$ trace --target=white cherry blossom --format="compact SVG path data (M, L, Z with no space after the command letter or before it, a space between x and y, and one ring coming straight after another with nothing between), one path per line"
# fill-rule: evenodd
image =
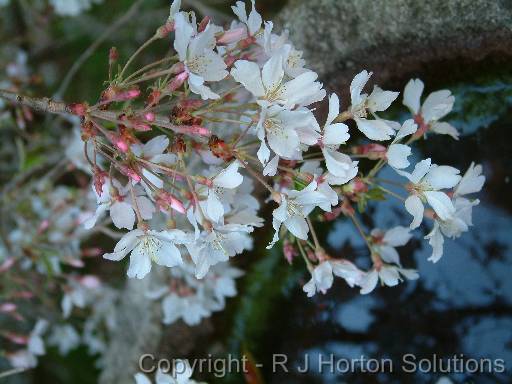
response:
M241 22L246 25L246 34L249 36L255 36L259 31L261 27L262 22L262 18L260 14L256 10L255 5L255 1L251 0L251 12L247 15L245 2L241 1L237 1L235 5L231 7L233 11L238 17Z
M97 277L90 275L86 275L79 278L72 277L68 279L68 285L62 298L61 303L61 307L64 318L69 318L74 307L77 307L83 309L94 300L99 292L99 288L101 287L101 282Z
M416 280L419 276L416 270L410 269L406 269L396 266L387 264L383 264L378 267L372 268L363 278L361 282L361 287L360 294L367 294L372 292L376 287L380 279L381 284L391 287L398 285L402 280L403 282L402 276L409 280Z
M386 110L398 96L399 92L384 91L376 85L370 95L362 93L365 86L372 74L364 70L355 76L350 86L351 102L350 112L357 125L358 129L369 139L378 141L389 140L394 134L394 130L383 120L377 118L373 120L369 119L368 112L375 117L375 113Z
M344 279L350 287L360 284L365 274L352 263L347 260L341 259L337 260L331 259L329 260L323 261L313 269L311 279L303 287L303 291L306 292L308 297L312 297L318 292L325 294L328 289L332 286L333 280L333 275Z
M36 356L40 356L45 354L46 352L45 346L43 341L42 336L46 331L49 325L48 321L43 319L38 319L34 327L29 336L27 347L29 352Z
M403 105L407 106L418 122L423 129L421 130L428 130L440 134L448 134L458 141L459 135L458 130L448 123L438 121L451 112L455 99L449 90L441 90L430 93L421 106L421 98L424 88L424 83L418 79L411 79L407 84L404 90L403 99Z
M161 371L160 369L156 371L155 378L155 384L200 384L195 381L191 379L192 373L193 373L189 363L185 360L177 359L179 360L174 360L173 374L167 374ZM137 373L134 375L135 383L138 384L152 384L151 380L145 375L142 373Z
M309 229L306 218L317 206L330 206L329 198L317 191L317 184L314 180L306 187L299 191L295 190L291 190L286 194L281 194L281 201L279 207L273 211L273 226L275 233L272 241L267 247L269 250L279 239L279 232L282 224L290 231L290 233L300 239L307 240Z
M286 159L302 159L302 145L315 145L319 137L319 126L311 111L306 109L302 109L291 111L279 106L272 106L269 108L264 108L261 112L257 127L257 133L258 137L261 141L261 146L257 153L260 162L265 165L269 161L271 153L268 147L276 154L280 157Z
M412 119L410 119L405 121L398 131L393 141L389 147L386 153L387 161L390 166L396 169L402 169L407 168L410 164L408 158L412 152L412 151L409 145L399 143L402 139L416 132L417 130L417 126Z
M379 254L383 261L389 264L394 264L401 266L399 255L394 247L403 246L409 241L412 236L410 229L402 226L397 226L384 232L377 228L371 231L372 241L374 251Z
M149 299L155 300L163 298L162 302L163 324L171 324L180 319L181 319L188 325L193 326L199 324L203 318L211 316L212 313L224 309L227 298L236 296L237 292L235 280L244 274L237 268L230 267L229 263L219 263L210 268L209 272L201 279L195 278L195 267L192 263L186 262L182 265L170 270L171 284L155 287L149 291L146 295ZM187 284L185 289L174 289L171 283L177 281Z
M409 187L411 194L405 201L405 206L408 212L414 217L410 227L412 229L416 228L422 223L424 211L423 201L428 202L440 219L446 220L452 217L455 212L455 209L449 196L440 190L454 187L460 181L461 177L458 169L448 166L439 166L431 163L431 159L425 159L416 164L414 171L410 173L404 171L396 170L401 175L408 178L411 183Z
M333 93L329 98L329 111L327 119L323 129L322 136L319 142L323 154L325 159L327 169L334 177L345 178L350 174L353 167L351 158L347 155L337 151L339 146L346 143L350 136L348 132L348 127L342 123L334 123L335 118L339 115L339 99L337 95Z
M206 275L211 267L221 262L228 261L230 257L237 255L247 248L246 239L244 235L253 231L253 227L246 225L232 224L214 226L211 230L202 232L199 238L194 242L186 245L189 252L196 267L196 277L200 279Z
M462 233L467 232L472 224L472 208L481 202L477 199L468 199L465 195L479 192L482 188L486 178L482 174L482 166L472 163L455 188L452 200L455 210L453 216L446 219L436 218L431 232L425 236L432 248L432 254L428 260L434 262L439 261L443 254L444 236L453 239L460 237Z
M229 74L226 70L227 66L221 56L213 50L216 44L215 35L216 29L212 24L208 24L205 30L194 36L195 30L195 26L190 23L187 16L184 12L180 12L175 15L175 36L174 47L178 54L180 60L185 66L185 71L188 75L188 84L191 91L201 96L202 100L211 99L218 99L219 95L213 92L209 87L205 85L205 82L215 82L223 79Z
M48 339L48 344L52 345L57 347L61 355L66 355L72 350L78 347L80 344L81 339L79 334L73 326L69 324L65 324L63 325L58 325L53 327L52 332Z
M116 245L113 253L107 253L102 256L106 259L116 261L120 261L128 254L130 254L130 263L127 273L128 277L142 279L151 271L152 262L168 267L172 267L182 263L181 253L176 245L189 243L189 236L181 230L170 230L160 231L136 229L125 234Z
M146 160L154 164L169 166L175 165L177 158L174 154L165 152L169 146L169 138L164 135L160 135L153 138L144 144L134 144L130 146L131 152L139 158ZM142 175L153 185L157 188L162 188L164 184L162 178L157 174L163 173L161 169L155 166L145 164L145 166L142 170ZM141 184L144 188L148 196L152 196L152 191L146 181L142 179Z
M136 216L135 211L136 207L132 200L130 192L130 184L123 186L115 179L107 179L103 185L100 196L93 185L93 190L96 197L98 206L95 213L86 219L83 224L86 229L91 229L107 210L109 211L112 221L117 228L124 228L129 230L133 229ZM143 220L147 220L151 219L156 210L152 202L144 194L140 187L132 186L135 188L136 204Z
M306 72L290 80L286 81L283 65L284 58L281 53L276 53L267 61L261 70L257 63L245 60L239 60L235 62L234 67L231 71L231 74L235 80L240 83L250 92L256 97L259 104L265 107L272 105L280 105L290 108L296 106L307 106L317 101L322 100L325 96L325 90L322 89L322 84L316 81L318 75L311 71Z
M227 191L233 190L241 185L243 181L243 177L238 170L242 165L236 160L211 179L211 185L207 189L207 199L205 205L205 211L209 218L218 223L223 216L225 211L224 208L224 203L226 203L223 198Z

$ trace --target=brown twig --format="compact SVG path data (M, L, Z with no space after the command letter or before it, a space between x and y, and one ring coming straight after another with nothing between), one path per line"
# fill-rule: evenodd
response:
M38 111L56 114L70 113L67 103L58 102L54 101L50 98L46 97L42 98L36 98L19 94L8 90L0 89L0 98L2 98L19 105L23 105Z

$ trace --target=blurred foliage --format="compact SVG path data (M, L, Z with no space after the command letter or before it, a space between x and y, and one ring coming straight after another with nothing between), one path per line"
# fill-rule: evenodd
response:
M105 0L104 4L97 5L89 12L75 18L57 17L47 7L41 13L30 5L30 1L14 0L7 8L0 10L0 43L3 47L0 53L0 72L4 71L5 64L13 59L14 54L6 45L17 45L28 53L28 62L34 73L40 75L35 91L40 95L51 95L57 90L62 79L74 62L103 32L133 4L133 0ZM281 247L277 246L268 252L258 243L261 253L250 267L242 283L240 296L230 302L230 307L224 317L230 319L224 329L218 331L224 336L228 352L239 356L245 349L253 355L256 362L268 353L267 342L271 337L269 324L286 318L287 307L295 305L290 300L293 293L301 288L296 283L306 274L300 259L296 260L291 268L282 257ZM108 50L112 46L117 46L122 60L151 35L165 19L168 11L168 0L145 0L138 15L106 39L83 65L64 96L65 101L82 100L95 101L102 90L107 73ZM457 102L450 118L458 128L472 131L491 124L512 107L512 76L492 73L471 80L470 84L447 84L446 88L453 89ZM62 358L55 349L50 349L37 370L4 382L20 382L25 377L41 383L96 383L98 371L94 366L94 360L82 347ZM17 171L26 171L45 162L44 153L49 150L45 145L45 141L42 137L38 144L29 148L18 146L19 166ZM228 5L234 2L220 0L190 2L200 4L204 7L196 10L212 9L222 17L230 12ZM267 19L277 12L287 1L259 0L258 6ZM150 62L168 48L165 41L151 47L138 65ZM243 379L236 374L221 382L241 383ZM1 126L2 140L12 127ZM14 152L10 152L2 159L11 159L9 166L13 165ZM376 199L382 193L375 189Z

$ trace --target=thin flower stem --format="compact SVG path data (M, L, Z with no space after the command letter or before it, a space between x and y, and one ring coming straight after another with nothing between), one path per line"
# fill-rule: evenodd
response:
M235 149L237 145L245 136L252 126L253 124L252 120L251 122L245 129L236 139L232 145L232 148Z
M309 217L306 217L306 219L312 235L315 247L316 251L317 250L321 249L320 243L319 243L317 235L313 225Z
M370 171L368 175L368 177L373 178L378 172L386 163L387 161L383 159L380 159L377 163Z
M368 238L363 229L361 224L355 214L349 216L357 229L359 233L365 242L372 255L373 253L373 248L371 244L368 239Z
M88 141L84 141L84 156L94 172L95 168L96 170L96 165L92 163L92 162L89 157L88 152L88 148L87 150L88 145Z
M311 262L308 258L299 239L296 238L296 242L298 246L300 252L306 264L309 271L312 272L314 268L313 264Z
M400 187L405 188L405 185L402 183L387 179L374 177L373 180L378 181L376 182L381 182Z
M153 35L153 36L140 46L132 55L128 60L122 70L118 78L122 78L122 77L126 71L129 66L138 55L146 48L152 43L158 39L156 35Z
M0 373L0 379L4 378L17 374L27 371L30 368L13 368L15 369L8 370Z
M405 201L406 199L398 194L386 188L381 186L382 185L378 185L379 188L386 193L402 201Z
M155 163L152 162L141 158L137 158L137 161L141 162L146 164L163 170L173 174L174 175L178 175L183 177L187 177L188 176L184 173L168 167Z
M239 160L248 172L268 190L271 194L274 193L274 189L256 172L253 170L251 166L247 162L242 159L238 153L234 152L234 156Z
M194 202L199 209L201 209L199 204L199 200L196 193L195 189L190 178L190 176L186 175L185 178L186 178L187 184L192 195Z
M244 125L249 125L249 126L253 124L252 122L241 121L237 120L220 118L213 118L206 116L202 116L203 118L204 119L213 123L230 123Z
M298 171L294 169L287 167L279 165L278 164L278 169L294 174L295 177L303 181L305 180L302 174ZM244 156L249 159L253 161L258 164L260 164L258 159L255 157L251 155L245 153Z
M176 60L176 56L171 56L173 57L168 57L158 60L143 67L129 75L125 80L125 82L130 80L137 76L138 75L154 67L164 63L168 61Z
M170 69L163 70L146 75L138 79L130 81L131 82L125 82L124 85L128 87L129 86L137 84L146 81L161 77L165 75L173 74L176 70L174 68L170 68Z
M402 201L405 201L405 198L398 194L384 187L383 186L370 181L369 180L369 184L376 186L384 192Z
M130 181L129 183L130 187L130 191L133 202L135 209L138 224L140 225L144 222L143 221L136 198L132 182Z

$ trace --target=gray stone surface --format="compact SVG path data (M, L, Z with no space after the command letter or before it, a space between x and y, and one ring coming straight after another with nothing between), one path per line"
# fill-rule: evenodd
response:
M494 61L510 61L512 54L512 0L291 0L281 13L278 25L290 31L291 38L297 46L303 49L309 66L321 74L328 86L344 84L356 73L363 69L374 70L378 80L388 80L394 77L421 72L430 63L452 61L461 65L490 58Z

